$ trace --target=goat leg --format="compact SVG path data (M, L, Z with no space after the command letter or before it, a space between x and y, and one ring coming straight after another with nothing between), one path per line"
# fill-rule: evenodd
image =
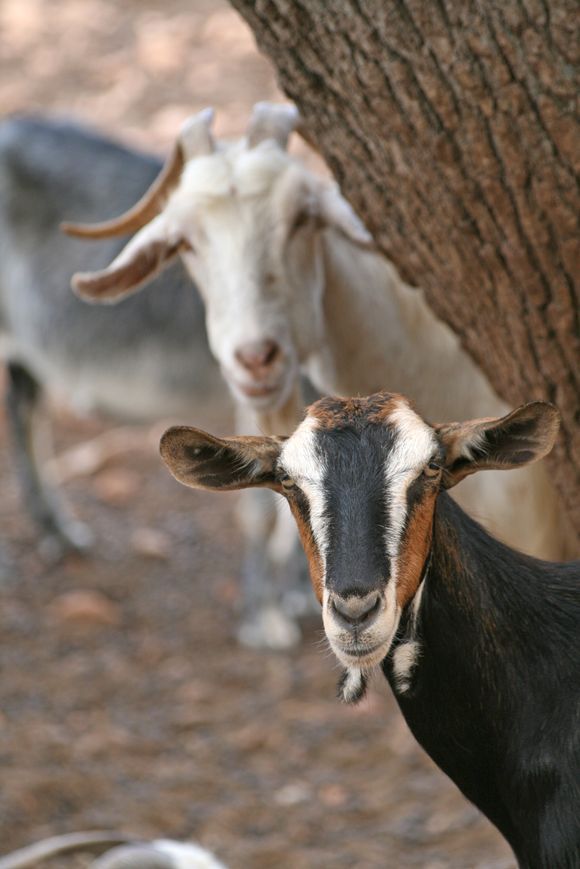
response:
M14 459L26 508L43 535L41 550L46 557L53 559L61 556L68 550L83 550L92 542L90 532L83 524L68 517L55 492L43 480L35 447L35 438L38 414L42 397L42 388L30 372L19 363L9 362L7 368L6 413L12 440Z

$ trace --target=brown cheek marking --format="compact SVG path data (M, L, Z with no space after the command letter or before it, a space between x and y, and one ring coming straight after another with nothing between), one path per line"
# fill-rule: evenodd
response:
M398 562L398 571L396 595L398 605L402 608L411 600L416 593L421 580L422 570L428 556L432 535L433 514L437 491L427 494L415 507L410 515L399 553Z
M322 563L319 551L315 541L309 524L304 517L297 504L291 501L290 508L297 524L300 537L308 562L312 585L318 601L322 606L323 598L323 576Z

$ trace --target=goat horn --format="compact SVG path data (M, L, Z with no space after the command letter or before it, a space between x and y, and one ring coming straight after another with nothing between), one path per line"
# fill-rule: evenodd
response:
M85 849L98 853L106 848L125 844L135 840L139 837L110 832L97 832L84 832L61 835L45 839L0 858L0 869L26 869L54 856Z
M158 176L149 189L135 205L122 215L110 220L94 224L87 224L61 223L60 227L63 232L74 237L97 239L129 234L137 231L153 219L161 210L165 200L170 191L177 185L185 162L181 143L179 139L174 146L172 153Z
M195 157L212 154L215 150L215 143L211 131L211 127L214 117L214 108L208 107L187 119L182 125L179 137L184 155L186 161Z
M134 206L122 215L111 220L91 225L68 223L61 223L61 230L71 236L96 239L128 234L136 232L153 219L161 211L170 192L177 186L185 163L194 157L212 153L215 147L210 128L214 115L213 108L206 108L185 121L172 151L161 172L148 190Z
M299 116L298 109L292 104L274 104L266 102L258 102L253 109L247 132L248 147L251 148L268 139L274 139L284 150L287 146L289 137L299 122Z
M127 845L116 848L104 854L91 864L91 869L177 869L178 864L170 855L162 853L151 846L145 845Z

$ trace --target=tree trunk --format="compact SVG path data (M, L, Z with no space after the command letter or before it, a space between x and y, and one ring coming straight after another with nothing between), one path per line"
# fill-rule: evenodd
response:
M562 414L562 433L552 458L552 471L566 510L577 531L580 527L580 483L578 298L573 284L578 234L578 126L573 111L579 88L574 76L574 53L578 54L577 5L571 0L299 0L232 0L277 68L282 87L300 108L312 141L326 159L346 195L407 282L423 288L433 309L453 328L504 399L513 405L541 397L556 403Z

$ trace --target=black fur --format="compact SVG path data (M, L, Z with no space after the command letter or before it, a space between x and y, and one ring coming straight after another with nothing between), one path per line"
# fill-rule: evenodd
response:
M389 563L385 559L384 541L376 528L386 528L389 506L386 500L384 469L385 455L391 441L390 433L376 424L318 433L317 446L328 468L323 481L329 522L327 564L327 580L329 588L345 597L358 594L365 595L374 588L383 589L389 577ZM354 538L358 546L351 546Z
M392 672L392 656L396 643L382 666L406 720L421 745L458 786L504 834L524 869L578 869L580 862L580 563L553 564L528 558L497 542L442 492L436 507L432 555L415 632L422 649L408 691L398 694ZM407 613L396 642L404 640L411 623Z

